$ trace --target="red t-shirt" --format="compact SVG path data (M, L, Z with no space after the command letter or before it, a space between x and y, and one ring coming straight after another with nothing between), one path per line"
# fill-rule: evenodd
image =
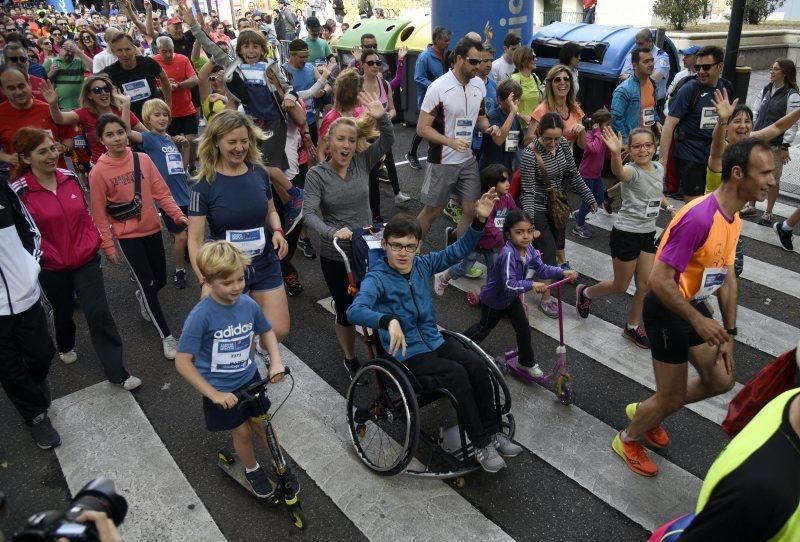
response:
M153 57L163 69L171 82L180 83L196 74L195 70L190 61L186 56L176 53L171 63L165 63L160 54ZM171 113L173 118L189 116L196 113L196 109L192 102L190 89L182 88L178 88L172 91L172 109Z
M15 152L12 141L15 133L23 127L37 128L47 130L52 134L56 142L60 142L64 139L72 138L72 134L64 131L63 127L58 126L51 118L49 106L47 103L34 99L30 108L23 110L16 109L8 102L0 104L0 141L6 153L11 154Z
M92 164L96 163L99 158L106 150L106 148L96 134L96 126L97 116L88 109L84 108L80 108L73 111L79 116L79 123L87 138L91 152L91 156L90 160ZM129 119L131 128L135 127L141 120L131 111ZM115 114L119 115L120 113L117 109L111 109Z
M43 97L41 93L40 87L45 80L36 76L29 75L29 79L32 90L33 100L46 101ZM0 94L0 103L4 103L8 101L4 94Z

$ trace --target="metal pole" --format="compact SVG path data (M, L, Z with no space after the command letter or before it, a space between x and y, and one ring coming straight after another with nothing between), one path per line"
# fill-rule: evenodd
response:
M723 73L723 77L734 83L736 76L736 68L744 17L745 5L745 0L732 0L731 16L727 41L724 62Z

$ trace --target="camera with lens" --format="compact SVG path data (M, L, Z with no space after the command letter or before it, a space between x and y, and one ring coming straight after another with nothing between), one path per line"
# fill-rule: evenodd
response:
M125 498L116 493L114 482L106 478L99 478L90 482L81 489L73 499L65 511L45 511L37 513L29 517L24 525L13 535L12 542L47 542L62 539L73 541L85 541L90 542L99 541L98 533L93 522L79 523L75 521L83 512L90 511L103 512L118 526L123 522L128 508Z

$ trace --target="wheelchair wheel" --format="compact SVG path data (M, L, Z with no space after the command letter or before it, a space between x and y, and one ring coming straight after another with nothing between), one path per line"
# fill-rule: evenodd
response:
M353 444L360 458L368 467L379 475L390 476L403 472L416 454L420 436L419 411L415 393L408 379L401 369L386 360L376 359L363 366L357 373L348 390L347 401L348 423Z

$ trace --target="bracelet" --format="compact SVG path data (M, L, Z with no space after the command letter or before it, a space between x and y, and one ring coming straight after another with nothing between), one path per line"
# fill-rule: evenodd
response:
M736 326L732 328L727 328L725 329L726 333L732 336L737 336L738 331Z
M275 227L277 228L273 228L273 233L279 232L281 235L285 237L285 233L283 229L280 227Z

